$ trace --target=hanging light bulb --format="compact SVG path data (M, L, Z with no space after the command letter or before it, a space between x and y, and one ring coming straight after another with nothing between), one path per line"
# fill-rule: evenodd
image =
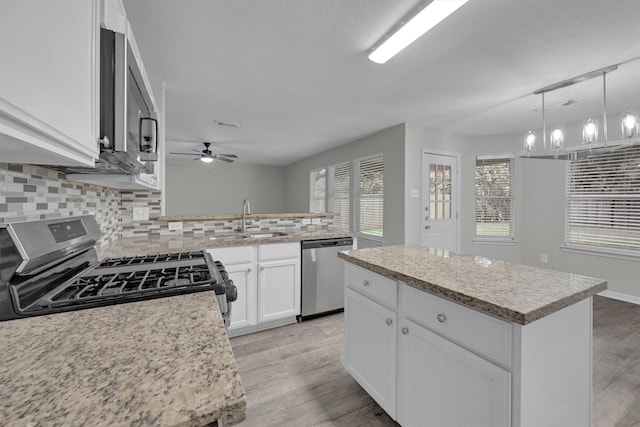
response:
M562 126L558 125L551 130L550 136L550 148L558 151L564 147L564 131Z
M584 121L583 127L582 140L582 144L592 144L597 142L598 136L598 123L597 119L590 118Z
M637 111L628 111L622 115L621 125L622 127L622 133L623 137L628 138L638 137L640 133L640 120L639 115Z
M531 130L529 130L525 136L524 141L524 150L528 155L534 152L535 146L536 137L535 133Z

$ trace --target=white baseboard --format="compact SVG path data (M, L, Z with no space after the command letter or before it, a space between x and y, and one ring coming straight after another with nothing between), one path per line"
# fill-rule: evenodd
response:
M606 290L599 293L598 295L609 298L619 300L636 304L640 305L640 297L627 294L613 291L609 290Z

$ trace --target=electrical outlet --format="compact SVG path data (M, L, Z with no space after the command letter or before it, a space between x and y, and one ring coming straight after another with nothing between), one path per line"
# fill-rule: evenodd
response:
M548 256L545 254L541 254L540 257L540 262L542 263L546 263L544 264L548 263Z
M179 221L175 222L169 222L168 225L169 231L179 231L183 229L183 223Z
M133 210L133 220L136 221L140 221L149 220L149 208L147 207L134 207Z

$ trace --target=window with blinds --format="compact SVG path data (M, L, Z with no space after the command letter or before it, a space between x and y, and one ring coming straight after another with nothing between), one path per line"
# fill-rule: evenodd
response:
M340 214L334 218L334 223L337 229L345 231L350 230L351 180L351 162L340 163L329 167L329 211Z
M372 237L382 239L383 237L384 191L384 163L383 154L367 158L354 161L356 169L358 195L357 195L356 206L358 210L358 223L357 231Z
M633 252L636 256L640 250L640 146L632 146L605 153L571 161L567 175L566 242L568 246L575 245L587 248L603 249L613 252Z
M513 195L512 190L513 158L487 158L477 157L476 162L476 176L475 180L476 190L476 209L475 213L476 237L481 238L498 238L513 239L514 234L513 217Z
M310 212L321 213L326 212L326 168L322 168L310 171Z

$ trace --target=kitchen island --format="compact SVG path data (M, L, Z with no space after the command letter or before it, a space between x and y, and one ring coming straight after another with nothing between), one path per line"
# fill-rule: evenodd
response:
M0 424L15 426L50 425L81 426L128 426L132 425L175 426L202 426L221 420L225 426L238 423L245 418L246 399L230 344L214 294L211 291L9 321L0 323Z
M403 426L435 425L514 426L587 426L591 424L592 295L607 289L603 280L480 257L463 255L411 245L401 245L342 252L338 256L346 261L345 346L343 362L348 371L387 412Z

